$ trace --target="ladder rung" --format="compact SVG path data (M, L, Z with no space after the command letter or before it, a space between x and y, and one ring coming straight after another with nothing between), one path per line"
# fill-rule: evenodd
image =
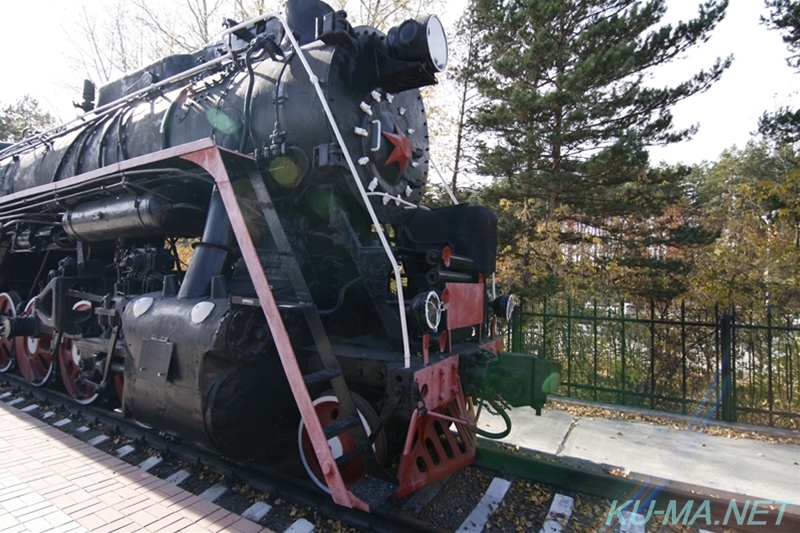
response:
M278 302L277 306L280 310L297 311L301 311L314 308L314 305L310 303L298 302Z
M330 439L339 435L350 429L355 427L362 423L359 416L355 414L350 414L339 419L323 427L323 429L326 439Z
M255 297L246 297L230 295L230 303L236 305L242 305L256 307L260 307L260 300Z
M363 454L371 445L369 439L364 439L363 441L351 450L336 458L335 461L339 466L343 465L347 463L353 459Z
M263 258L276 257L295 257L292 251L284 251L272 249L257 248L258 255L263 261Z
M341 370L336 368L329 368L311 373L304 376L304 380L307 386L308 386L323 382L328 381L336 377L341 376Z

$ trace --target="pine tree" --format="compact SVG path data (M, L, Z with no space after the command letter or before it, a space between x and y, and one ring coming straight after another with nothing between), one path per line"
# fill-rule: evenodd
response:
M485 200L501 211L501 230L505 264L519 285L551 290L563 285L571 270L578 283L594 283L587 278L616 269L608 281L614 285L637 285L659 287L670 280L658 278L676 270L675 257L653 257L653 250L673 247L684 237L698 234L682 227L686 222L681 217L665 216L669 208L682 202L681 180L687 168L650 168L646 147L688 140L697 128L675 129L670 109L675 104L710 87L730 64L730 58L717 60L711 67L673 86L656 87L649 84L652 69L676 59L694 45L705 41L724 16L728 0L708 0L700 6L697 18L674 25L659 24L666 11L665 0L474 0L475 22L480 31L480 56L486 68L477 85L487 100L472 121L472 132L481 138L480 172L495 179L485 193ZM681 289L663 287L665 297ZM650 281L630 283L640 274Z
M800 69L800 0L765 0L765 5L770 9L768 18L762 17L761 21L771 29L779 30L782 34L782 38L791 55L787 59L787 64L796 69ZM786 107L782 107L774 113L766 113L759 119L759 132L769 138L784 142L792 143L800 141L800 110L793 110Z
M18 142L27 134L35 131L44 129L55 124L55 120L50 113L42 110L36 100L27 95L13 104L7 105L0 110L0 142Z

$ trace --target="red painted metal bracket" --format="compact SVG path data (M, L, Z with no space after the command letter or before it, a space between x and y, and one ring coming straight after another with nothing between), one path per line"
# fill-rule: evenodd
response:
M458 372L458 356L454 356L416 371L413 377L422 399L412 415L398 471L399 487L393 496L400 498L416 490L472 463L475 456L476 438L470 430L471 423L466 412L466 403Z
M480 324L483 322L484 312L485 286L481 283L447 283L442 299L444 307L447 312L447 328L451 330Z

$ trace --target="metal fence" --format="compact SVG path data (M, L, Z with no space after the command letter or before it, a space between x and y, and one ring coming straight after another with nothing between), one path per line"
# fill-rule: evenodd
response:
M562 364L561 394L584 399L736 421L800 428L800 316L775 313L768 305L759 313L717 308L710 310L688 308L686 302L659 309L654 302L643 308L624 302L579 301L565 298L545 300L516 313L509 330L508 344L513 351L537 353Z

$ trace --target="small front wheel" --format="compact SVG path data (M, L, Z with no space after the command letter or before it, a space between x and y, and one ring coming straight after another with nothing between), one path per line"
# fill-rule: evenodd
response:
M298 444L301 458L304 468L314 483L324 491L330 493L316 456L315 450L307 433L304 422L301 420L298 430ZM323 427L336 421L343 416L338 400L333 391L326 391L312 403ZM369 435L377 427L379 418L372 406L361 395L350 393L365 431ZM351 486L367 475L366 467L360 457L356 457L339 467L345 486ZM355 448L355 440L349 430L328 440L328 444L335 459L347 453ZM373 450L379 463L383 463L386 459L387 447L385 433L381 432L377 437L373 445Z

